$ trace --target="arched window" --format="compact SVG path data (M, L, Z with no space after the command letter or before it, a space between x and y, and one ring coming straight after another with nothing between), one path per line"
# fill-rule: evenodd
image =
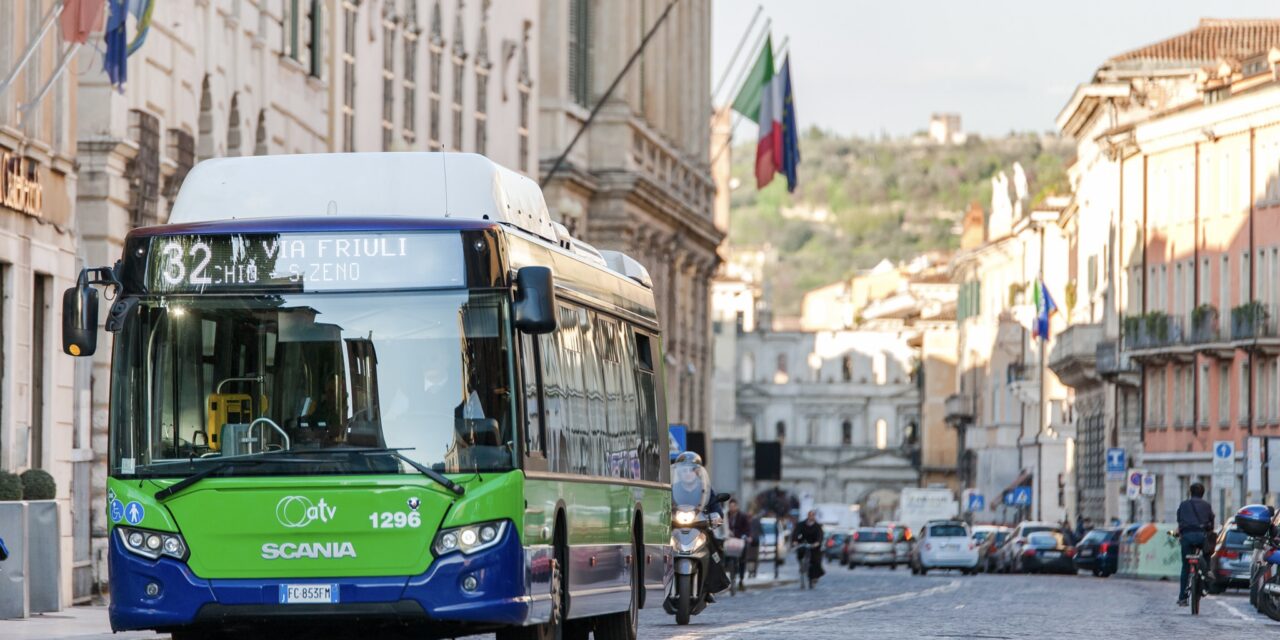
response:
M267 155L269 152L267 131L265 113L265 109L260 109L259 111L255 133L255 140L254 155Z
M842 445L852 445L853 429L852 421L846 419L842 422L841 429L841 441Z
M882 450L887 448L888 444L888 429L887 421L882 418L876 420L875 427L875 438L876 448Z
M843 381L848 382L852 381L853 371L853 356L845 354L842 359L842 377Z
M199 116L198 115L197 130L196 158L199 162L216 156L213 137L214 122L213 117L213 103L211 93L210 78L207 73L202 81Z
M230 105L227 138L227 156L241 156L241 142L240 115L238 99L238 92L232 94Z

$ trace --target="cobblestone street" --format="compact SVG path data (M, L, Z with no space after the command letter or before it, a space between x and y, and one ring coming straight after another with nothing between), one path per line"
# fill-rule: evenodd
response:
M943 572L919 578L904 570L864 569L853 571L832 567L816 591L801 591L794 581L770 588L759 588L731 597L726 594L684 628L655 606L642 612L640 638L647 640L711 640L803 638L815 640L899 636L905 632L914 638L980 638L995 639L1077 637L1119 639L1239 637L1246 633L1276 633L1280 625L1256 613L1248 604L1246 594L1238 592L1207 598L1199 618L1173 604L1176 585L1166 582L1037 575L983 575L968 577ZM104 610L77 609L72 612L22 621L0 622L0 637L7 640L62 639L162 640L167 637L144 633L109 634ZM487 640L490 636L471 636L465 640Z
M671 640L802 637L812 639L899 637L905 632L915 638L1202 638L1280 630L1280 623L1271 622L1251 609L1245 593L1231 593L1207 599L1198 618L1174 605L1176 584L1108 578L1032 575L979 575L971 578L942 572L919 578L904 570L862 569L852 571L833 566L815 591L801 591L796 583L725 598L681 628L659 610L644 610L640 637Z

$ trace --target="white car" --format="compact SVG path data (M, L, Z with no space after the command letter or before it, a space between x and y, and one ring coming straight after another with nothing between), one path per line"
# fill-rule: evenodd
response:
M923 575L932 569L957 569L968 575L976 572L979 561L978 545L973 539L968 525L961 521L931 521L922 528L914 550L912 568L913 573Z

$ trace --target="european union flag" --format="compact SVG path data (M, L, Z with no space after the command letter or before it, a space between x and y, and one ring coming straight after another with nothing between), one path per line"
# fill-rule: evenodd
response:
M786 175L788 192L794 192L798 182L798 176L797 172L800 161L800 155L798 145L798 136L794 98L788 55L784 62L781 70L783 90L782 137L782 171Z

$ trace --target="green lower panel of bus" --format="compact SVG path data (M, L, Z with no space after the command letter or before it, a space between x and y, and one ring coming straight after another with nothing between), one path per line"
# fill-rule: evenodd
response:
M524 506L522 473L516 471L503 474L461 475L452 478L467 489L460 498L424 477L407 475L208 478L161 503L153 495L174 480L108 481L108 514L113 527L180 533L190 556L185 560L193 573L200 578L243 578L369 576L421 575L433 561L432 543L440 529L489 521L520 522Z

